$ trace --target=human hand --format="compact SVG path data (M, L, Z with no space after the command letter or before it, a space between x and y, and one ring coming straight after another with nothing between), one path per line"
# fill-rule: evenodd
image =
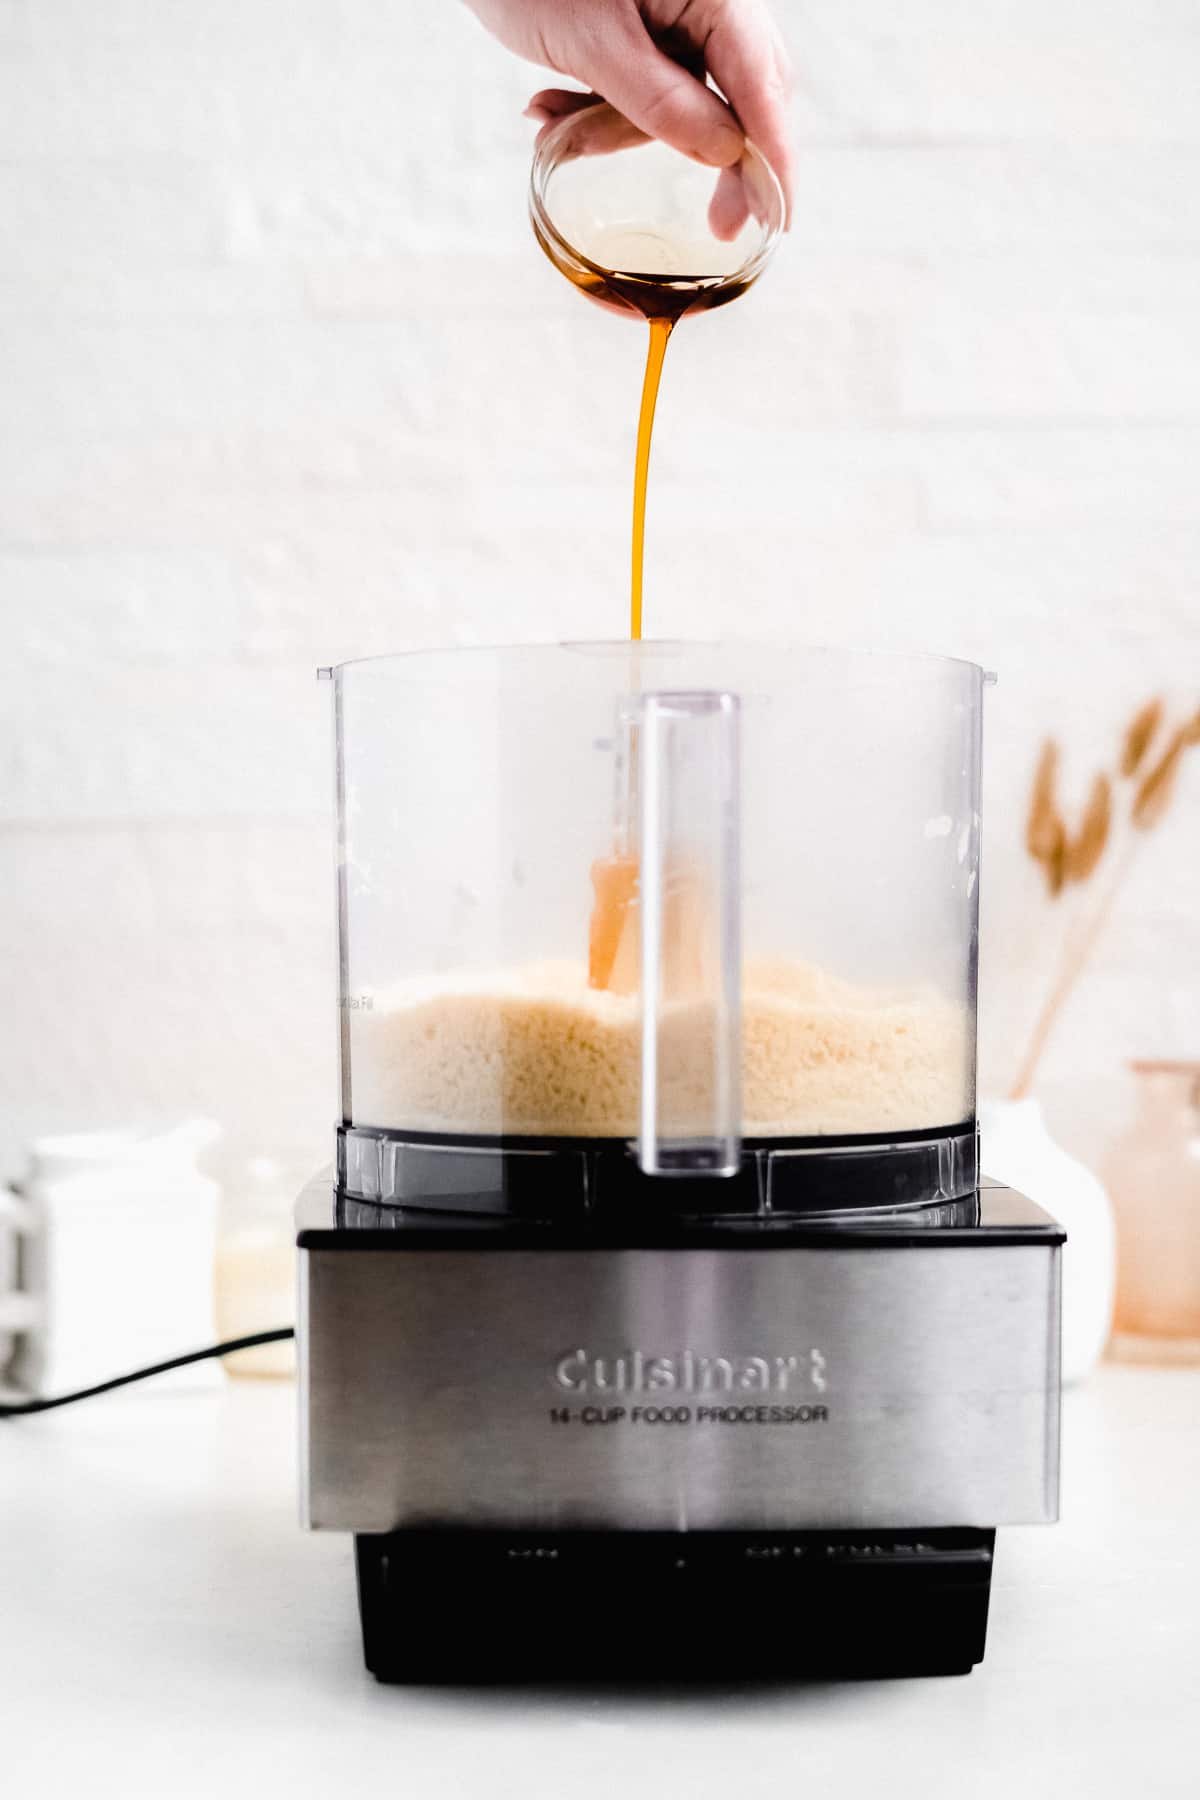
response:
M502 43L519 55L586 84L644 132L703 163L725 170L738 163L747 135L776 170L791 209L792 157L786 110L791 66L778 29L763 0L467 0L467 4ZM590 102L592 96L552 87L533 96L528 113L544 126ZM719 85L725 101L705 84L706 73Z

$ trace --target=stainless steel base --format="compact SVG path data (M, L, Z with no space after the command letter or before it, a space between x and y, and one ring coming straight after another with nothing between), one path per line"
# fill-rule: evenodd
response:
M1058 1505L1060 1230L1039 1209L1003 1188L984 1187L976 1223L919 1228L911 1218L769 1231L758 1225L628 1245L568 1241L526 1230L361 1229L340 1225L327 1187L302 1198L299 1236L303 1519L308 1526L380 1535L415 1528L526 1531L796 1531L821 1529L975 1527L1053 1520Z

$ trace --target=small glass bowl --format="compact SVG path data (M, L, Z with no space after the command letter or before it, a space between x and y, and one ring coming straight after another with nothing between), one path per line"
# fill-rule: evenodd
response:
M529 202L531 220L537 240L556 268L591 298L618 311L672 316L722 305L746 290L762 272L783 230L786 208L781 183L764 157L748 140L737 164L719 171L648 137L604 101L597 100L542 130L533 158Z

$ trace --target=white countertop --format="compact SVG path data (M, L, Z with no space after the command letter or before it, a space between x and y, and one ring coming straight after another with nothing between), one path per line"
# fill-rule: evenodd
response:
M1200 1371L1105 1369L1066 1398L1063 1523L1000 1533L986 1662L968 1678L812 1687L687 1691L381 1689L362 1669L349 1538L301 1534L294 1517L293 1391L285 1384L232 1383L199 1392L147 1386L33 1419L0 1424L0 1787L23 1800L62 1795L273 1800L277 1796L394 1794L408 1800L559 1800L591 1794L610 1800L922 1795L922 1800L1034 1800L1038 1796L1149 1800L1200 1793L1200 1565L1195 1528L1200 1489Z

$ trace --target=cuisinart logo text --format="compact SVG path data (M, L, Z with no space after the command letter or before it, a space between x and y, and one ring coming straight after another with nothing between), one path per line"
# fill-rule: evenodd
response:
M827 1360L818 1348L787 1356L742 1356L706 1355L687 1349L668 1355L650 1355L632 1348L615 1355L594 1356L581 1347L558 1358L554 1380L561 1389L573 1394L606 1393L692 1394L710 1392L782 1394L806 1388L825 1391Z

